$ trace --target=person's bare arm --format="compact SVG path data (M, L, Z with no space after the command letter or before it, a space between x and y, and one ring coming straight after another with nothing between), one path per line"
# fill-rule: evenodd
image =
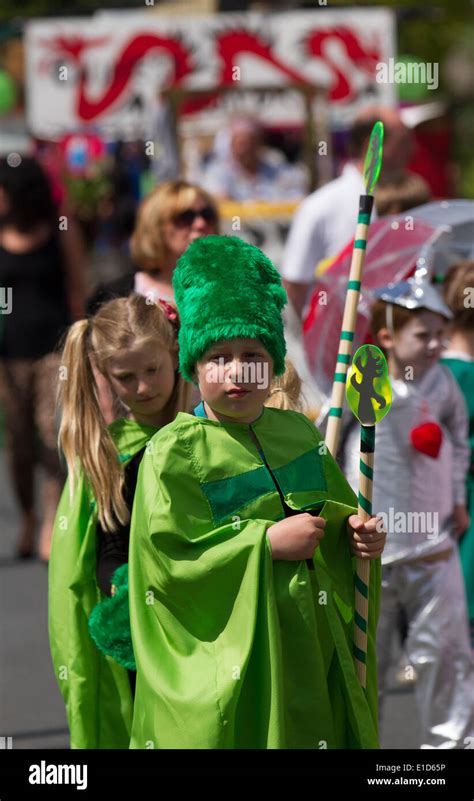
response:
M309 291L310 285L306 283L294 282L283 279L283 285L287 293L289 299L299 318L301 318L302 314Z
M77 224L73 219L71 214L67 214L68 228L59 232L59 236L63 255L66 280L66 290L69 307L74 320L84 319L86 312L86 250L80 230Z

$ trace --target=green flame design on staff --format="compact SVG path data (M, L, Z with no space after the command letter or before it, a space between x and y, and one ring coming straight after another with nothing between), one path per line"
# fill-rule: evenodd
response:
M375 425L389 412L392 396L387 364L384 355L380 349L372 345L365 345L357 350L347 378L346 393L348 404L360 423L360 451L359 472L358 515L364 523L372 516L372 495L374 471ZM366 684L367 641L370 564L369 560L357 558L356 563L354 631L353 653L356 670L361 686L365 688Z
M372 129L363 169L366 194L359 197L359 211L347 290L336 367L333 382L330 408L325 440L328 449L332 455L336 455L340 432L344 393L347 372L350 362L357 315L368 230L373 206L373 191L380 172L382 157L384 126L379 120Z

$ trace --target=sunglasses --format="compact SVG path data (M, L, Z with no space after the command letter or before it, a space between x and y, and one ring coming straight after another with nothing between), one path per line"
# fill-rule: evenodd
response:
M173 216L172 221L175 226L183 228L191 226L197 217L201 217L206 223L211 225L217 223L217 211L211 206L206 206L197 211L191 209L187 209Z

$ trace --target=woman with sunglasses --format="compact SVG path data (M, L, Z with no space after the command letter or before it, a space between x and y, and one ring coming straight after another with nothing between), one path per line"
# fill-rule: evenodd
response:
M139 206L135 225L130 241L130 254L135 270L115 281L99 287L89 301L88 308L91 313L95 312L99 305L113 297L126 296L133 292L155 299L173 300L172 277L177 261L194 239L219 233L219 219L217 206L211 195L197 185L181 180L166 181L149 194Z

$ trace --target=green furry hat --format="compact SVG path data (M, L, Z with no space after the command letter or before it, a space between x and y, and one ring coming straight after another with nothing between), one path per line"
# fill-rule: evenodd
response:
M195 240L181 257L173 274L173 286L181 324L179 335L180 367L182 375L192 382L195 364L212 345L220 340L239 338L259 339L274 359L273 371L275 375L281 375L286 367L284 362L286 350L281 311L287 300L279 274L271 262L261 250L237 237L219 236L210 236Z

